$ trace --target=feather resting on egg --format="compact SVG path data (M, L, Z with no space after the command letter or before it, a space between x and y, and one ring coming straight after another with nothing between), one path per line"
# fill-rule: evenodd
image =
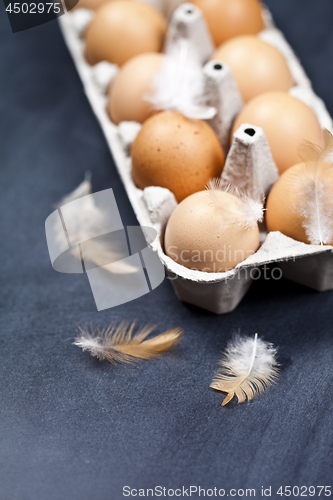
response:
M182 38L171 44L166 53L160 69L153 77L151 83L151 89L144 98L158 110L165 110L178 111L189 118L206 119L210 119L214 117L216 113L216 108L205 106L205 80L201 64L196 51L189 40Z
M324 130L324 138L325 144L324 148L306 141L300 148L299 154L305 164L305 168L299 178L301 188L302 198L299 202L299 211L304 218L303 222L303 226L309 239L312 244L331 244L333 237L333 211L332 188L326 181L326 173L333 169L333 136L328 130Z
M252 228L257 225L257 223L262 221L264 209L263 208L263 203L253 199L244 192L240 191L236 186L229 185L225 187L220 179L215 178L210 180L207 185L207 191L211 199L216 206L225 213L228 212L232 224L239 224L243 226L247 229ZM222 192L220 191L231 194L239 199L242 203L236 209L233 205L234 210L227 209L225 205L221 203L220 198L216 196L216 192Z

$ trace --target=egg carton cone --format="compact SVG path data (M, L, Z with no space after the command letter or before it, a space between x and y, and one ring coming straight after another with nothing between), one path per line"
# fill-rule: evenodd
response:
M118 67L105 61L91 67L85 60L83 32L95 14L85 9L77 9L59 18L61 30L83 84L84 90L104 134L130 201L140 225L153 227L159 235L150 245L162 261L177 296L181 300L217 314L228 313L238 305L265 265L274 264L271 279L279 279L282 273L287 278L319 291L333 290L333 247L307 244L294 240L278 232L267 233L263 223L260 228L261 244L259 250L231 270L221 273L195 271L180 265L165 254L163 247L164 231L169 217L177 205L174 195L168 189L152 186L140 191L132 181L130 149L141 127L137 122L122 122L117 126L112 123L106 111L108 87L118 72ZM213 45L201 12L193 4L181 3L174 12L171 19L166 44L171 44L182 38L188 39L196 48L203 64L207 94L207 104L216 108L217 112L214 118L207 120L215 131L228 154L221 178L222 185L234 184L258 199L267 194L278 177L278 173L263 130L250 124L242 125L236 132L228 152L230 133L233 121L243 104L230 70L223 61L208 61L213 51ZM265 29L259 34L260 38L276 47L284 54L296 84L289 93L301 100L313 109L322 127L333 131L332 120L322 100L313 92L311 83L294 53L281 32L275 26L270 12L264 7ZM161 10L165 10L165 2L156 1L156 6L162 5Z

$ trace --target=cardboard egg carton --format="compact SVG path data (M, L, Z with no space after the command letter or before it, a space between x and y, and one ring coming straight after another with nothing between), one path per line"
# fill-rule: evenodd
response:
M58 19L64 38L82 81L86 95L100 124L133 208L140 225L154 227L159 236L151 245L165 266L177 296L181 300L218 314L230 312L239 304L257 275L257 270L266 264L276 263L276 273L273 279L279 279L281 269L285 277L319 291L333 289L333 246L309 245L294 240L278 232L267 232L262 224L261 231L261 245L258 251L233 269L223 273L209 273L187 269L164 254L163 245L164 230L169 217L177 205L174 195L168 189L153 186L140 190L134 185L131 174L130 147L142 125L134 122L123 122L117 127L110 120L106 110L107 99L106 90L119 69L106 61L92 67L85 60L82 33L94 14L91 10L78 9ZM170 22L166 45L182 37L188 39L195 46L204 66L205 83L210 106L217 108L217 115L208 121L215 131L227 151L232 123L243 104L230 70L223 62L213 61L207 62L213 52L213 45L200 11L193 4L183 3L175 11ZM244 124L235 133L222 175L222 183L236 185L254 196L266 195L279 176L263 130L250 124ZM259 34L260 38L275 46L284 54L296 84L289 92L310 106L316 114L322 127L333 131L332 120L322 100L313 92L311 84L298 60L283 35L275 26L268 10L264 9L265 29Z

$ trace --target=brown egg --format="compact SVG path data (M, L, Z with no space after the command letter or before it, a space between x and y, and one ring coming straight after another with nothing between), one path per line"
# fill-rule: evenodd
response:
M300 163L293 166L282 174L272 188L267 200L266 219L267 229L270 231L278 231L296 240L306 243L320 243L320 238L316 239L316 223L311 231L311 220L313 216L315 222L317 215L317 204L311 200L318 198L322 213L326 216L330 217L329 223L332 228L333 224L333 166L326 163L309 162L308 164ZM317 191L315 194L313 179L316 179L316 184ZM333 244L333 237L331 241L324 241L324 243Z
M75 7L75 9L83 8L88 9L95 10L101 5L104 3L112 1L115 1L113 0L79 0L78 4Z
M162 63L164 55L157 53L147 53L136 56L131 59L123 66L109 89L107 108L112 121L117 124L124 120L142 123L149 117L157 111L153 109L151 104L144 99L149 91L152 77L159 69Z
M237 117L234 124L231 137L241 124L245 123L261 127L264 131L272 153L280 174L299 161L298 149L301 143L305 140L309 141L320 146L324 145L322 129L315 114L308 106L298 99L282 92L269 92L258 96L249 101Z
M145 121L132 147L132 174L135 185L142 189L149 186L159 186L167 188L174 194L178 202L190 195L204 188L209 179L220 175L224 165L224 153L215 133L207 123L201 120L188 118L177 112L161 112Z
M103 60L120 65L120 66L133 57L139 54L149 52L160 52L162 47L167 28L167 23L160 13L148 5L142 3L129 0L123 0L121 1L112 1L102 4L96 11L96 15L88 27L85 34L86 44L86 58L90 64L95 64Z
M262 17L262 10L259 0L193 0L192 2L201 10L206 21L215 45L218 47L227 40L233 37L245 34L256 34L265 28Z
M229 66L244 101L245 102L262 93L275 90L287 92L293 86L293 80L287 63L280 51L271 45L261 40L256 35L243 35L229 40L219 47L211 58L225 62Z
M167 225L165 235L165 250L167 255L178 263L188 268L208 272L222 272L231 269L251 255L259 248L260 241L258 225L248 228L239 223L238 217L241 216L243 201L228 192L216 191L213 198L208 190L193 194L181 202L172 213Z

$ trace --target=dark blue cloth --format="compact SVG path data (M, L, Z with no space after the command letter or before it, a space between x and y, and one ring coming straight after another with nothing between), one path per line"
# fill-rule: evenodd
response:
M168 280L150 294L125 305L102 312L97 312L86 275L68 275L55 272L51 266L45 239L44 223L55 202L82 182L86 170L92 170L93 191L113 187L124 225L136 224L136 220L98 124L85 97L81 84L56 22L13 35L1 4L0 57L1 279L0 388L0 499L8 500L121 500L123 486L139 489L160 486L173 489L192 486L221 489L256 488L256 497L261 497L261 487L272 487L272 498L284 498L276 494L279 486L306 486L331 485L333 477L333 292L319 293L285 280L257 280L234 313L217 316L178 302ZM317 92L333 115L333 0L266 0L276 22L296 51ZM78 322L106 323L125 319L159 323L159 332L180 325L186 330L183 341L174 351L154 360L130 366L115 366L95 359L72 344ZM279 347L281 370L280 381L251 403L220 407L224 395L209 388L221 352L234 332L240 329L246 335L258 334Z

